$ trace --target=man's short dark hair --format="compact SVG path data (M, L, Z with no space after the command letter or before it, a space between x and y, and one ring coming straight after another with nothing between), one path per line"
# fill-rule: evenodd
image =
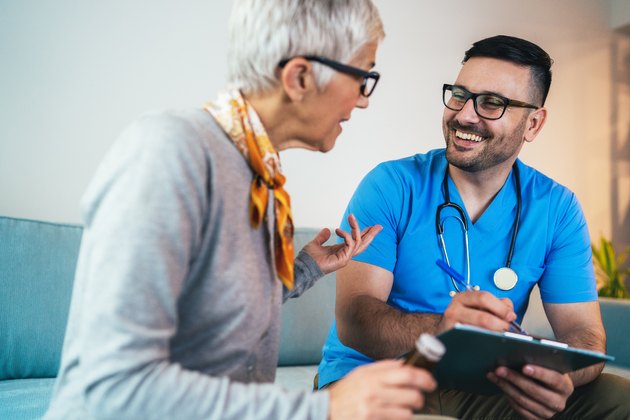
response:
M498 35L475 42L473 45L465 54L462 64L474 57L486 57L509 61L522 66L529 67L531 71L531 79L535 89L533 100L540 101L540 105L543 106L549 91L551 83L551 66L554 62L547 53L539 46L529 41L515 37L503 35Z

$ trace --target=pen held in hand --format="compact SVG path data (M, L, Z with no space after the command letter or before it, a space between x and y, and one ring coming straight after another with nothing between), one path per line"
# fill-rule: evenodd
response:
M472 290L473 288L466 282L461 274L456 271L448 264L443 260L440 259L436 260L436 265L437 265L457 282L466 287L466 290Z
M466 283L462 275L456 271L448 264L444 260L438 259L435 263L444 271L456 281L465 286L467 291L476 290L470 284ZM527 335L527 332L515 321L511 321L510 324L512 329L516 332Z

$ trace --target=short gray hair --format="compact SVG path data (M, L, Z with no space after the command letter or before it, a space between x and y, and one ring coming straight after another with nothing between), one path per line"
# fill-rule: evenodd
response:
M371 0L235 0L230 21L228 63L228 77L230 86L246 93L261 93L273 88L278 82L275 73L279 62L284 59L302 55L321 55L334 60L345 62L353 58L360 48L370 42L380 42L385 36L382 22L378 11ZM313 63L317 86L322 87L329 81L333 71L317 63Z

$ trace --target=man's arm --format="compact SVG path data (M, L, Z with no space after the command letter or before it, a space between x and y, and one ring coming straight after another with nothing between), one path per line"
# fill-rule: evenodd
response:
M441 318L440 314L406 313L390 306L386 303L393 284L393 275L390 271L371 264L351 260L346 267L337 272L336 316L339 338L344 345L351 347L372 358L377 359L397 356L410 350L418 336L423 332L435 333L437 325Z
M545 312L558 340L566 343L573 347L602 352L606 350L606 336L601 317L599 301L562 304L544 304ZM601 363L568 374L573 382L574 386L580 386L590 382L599 376L605 364Z
M461 322L496 331L505 331L509 329L511 321L516 319L512 304L508 299L499 299L487 292L479 291L470 291L456 294L443 314L419 313L404 312L390 306L386 303L393 284L393 274L387 270L370 264L352 261L343 270L338 271L336 305L337 329L341 342L357 350L366 355L375 359L397 356L410 350L420 334L425 332L435 334L448 330L457 322Z

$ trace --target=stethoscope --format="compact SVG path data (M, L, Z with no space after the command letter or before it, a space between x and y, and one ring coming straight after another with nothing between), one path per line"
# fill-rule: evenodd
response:
M445 202L438 206L436 212L436 227L439 244L445 260L450 268L450 263L443 235L444 231L444 221L451 217L459 221L463 228L466 259L466 267L467 271L466 282L466 290L479 290L479 285L471 286L470 281L470 259L468 235L468 222L464 211L461 206L450 201L450 197L448 183L448 166L443 180L443 186ZM511 267L511 263L518 231L521 211L521 194L519 170L515 162L513 166L514 178L516 187L517 209L515 219L513 224L511 241L506 261L505 266L496 270L493 277L494 283L497 288L505 291L510 290L515 286L518 281L518 275ZM449 216L441 221L441 214L442 210L449 207L455 210L459 216ZM451 297L456 293L461 291L454 277L450 275L453 286L457 292L453 291L449 293Z

